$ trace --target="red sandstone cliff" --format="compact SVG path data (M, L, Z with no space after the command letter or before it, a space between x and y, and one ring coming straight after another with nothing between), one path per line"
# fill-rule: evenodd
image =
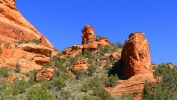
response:
M17 0L0 0L0 42L7 43L7 42L11 43L15 41L27 40L32 39L40 39L42 35L41 33L40 33L24 18L18 10L15 5L16 1ZM52 47L53 47L51 43L45 38L46 44L47 46Z

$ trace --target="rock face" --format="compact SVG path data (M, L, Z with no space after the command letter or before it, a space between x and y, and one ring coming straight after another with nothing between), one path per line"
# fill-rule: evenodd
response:
M15 41L21 41L25 40L40 39L42 35L42 34L37 31L26 19L22 16L18 10L15 5L16 1L17 0L0 0L0 42L3 43L7 43L7 42L11 43ZM45 38L44 38L46 42L46 45L50 47L53 47L51 43Z
M90 42L95 39L96 39L95 33L94 32L94 28L91 26L89 25L88 25L84 26L84 28L82 30L82 44L86 44Z
M135 32L135 33L130 34L128 39L125 42L123 49L121 53L121 57L123 61L124 71L124 75L128 77L130 77L138 74L147 73L151 72L151 59L149 50L149 46L148 42L143 33L139 32Z
M51 51L53 50L49 48L44 46L44 45L29 44L20 44L20 45L15 43L11 43L8 47L7 44L1 44L0 47L2 51L2 53L0 55L0 66L5 66L11 69L15 69L16 64L19 63L21 71L22 72L27 72L35 70L40 70L44 64L50 60L50 56L51 58L53 54L54 56L54 51Z

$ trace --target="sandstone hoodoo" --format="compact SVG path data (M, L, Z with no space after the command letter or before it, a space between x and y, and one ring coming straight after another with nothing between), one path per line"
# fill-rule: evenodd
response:
M3 43L11 43L15 41L18 42L18 41L22 41L36 39L40 39L42 35L42 34L37 31L34 26L31 25L21 14L18 10L15 5L16 1L17 0L0 0L0 42ZM50 46L48 47L53 47L51 43L45 38L41 38L44 39L41 41L45 41L45 45Z
M92 26L88 25L84 26L84 28L82 30L82 44L88 44L90 42L95 40L96 38L94 31L94 28Z
M135 32L135 33L130 34L128 39L126 39L121 55L121 57L123 61L124 71L124 75L128 77L129 77L139 74L147 73L151 72L151 59L149 50L149 46L148 42L143 33L139 32Z

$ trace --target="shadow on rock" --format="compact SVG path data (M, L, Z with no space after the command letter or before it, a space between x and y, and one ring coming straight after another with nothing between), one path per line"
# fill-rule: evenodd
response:
M112 75L116 75L120 78L119 79L123 80L127 80L128 78L129 77L125 77L124 74L123 60L121 59L119 59L108 72L108 76Z

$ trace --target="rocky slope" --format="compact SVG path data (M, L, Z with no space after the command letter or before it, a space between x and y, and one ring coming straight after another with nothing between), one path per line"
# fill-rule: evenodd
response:
M0 42L3 43L11 43L15 41L20 41L27 40L38 39L42 38L43 42L44 40L47 42L44 44L50 47L53 47L51 43L45 38L43 37L41 33L40 33L24 18L18 10L15 5L16 1L17 0L0 0Z

